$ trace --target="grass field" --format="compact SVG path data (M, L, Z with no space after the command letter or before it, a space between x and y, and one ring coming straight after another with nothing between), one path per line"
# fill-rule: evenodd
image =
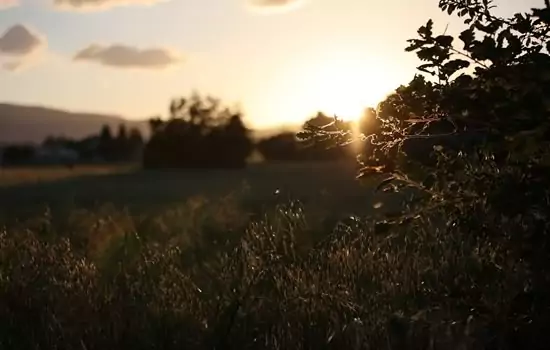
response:
M136 232L142 237L157 241L177 240L181 242L192 242L196 240L225 241L231 232L244 232L249 224L291 201L298 201L307 215L312 238L316 240L324 238L338 222L354 215L379 215L392 209L389 200L380 194L374 194L371 185L355 180L356 164L348 162L314 163L270 164L255 164L243 170L145 171L129 166L104 166L41 168L18 168L2 170L0 186L0 221L8 227L47 233L52 236L70 237L92 250L97 250L98 245L105 246L111 239ZM205 238L205 231L212 237ZM387 205L379 207L381 201Z
M26 185L39 183L43 183L82 176L93 176L110 174L130 171L136 167L130 165L124 166L116 166L106 165L102 166L94 165L83 165L77 167L71 168L64 166L23 167L9 168L0 167L0 187L6 187L18 185Z
M94 210L108 206L135 216L155 215L198 202L223 205L232 205L249 214L265 212L270 206L292 199L301 201L307 208L332 217L355 214L376 213L373 204L385 199L381 195L375 196L370 185L355 180L355 164L344 162L333 163L281 164L256 164L244 170L180 171L143 171L127 166L95 166L68 168L64 167L48 168L25 168L3 169L0 173L0 218L6 221L23 220L49 211L52 215L66 217L69 212L77 210ZM387 210L382 207L378 211Z
M361 183L355 179L356 164L342 163L259 164L237 171L143 171L128 167L2 169L0 189L0 282L0 348L13 349L289 349L475 349L508 336L506 308L523 289L526 270L523 262L508 254L502 241L463 235L458 227L441 225L445 212L431 211L406 225L391 229L372 220L394 212L401 204L401 198L374 192L373 182Z

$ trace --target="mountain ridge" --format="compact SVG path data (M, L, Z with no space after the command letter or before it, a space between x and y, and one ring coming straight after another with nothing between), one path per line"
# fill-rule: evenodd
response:
M4 102L0 102L0 144L27 143L41 143L47 136L61 136L78 139L99 133L103 125L109 125L115 134L119 124L124 124L128 128L137 128L145 136L149 136L149 128L147 119L137 120L132 120L116 114L71 111L60 108L36 105L28 105ZM262 129L253 130L253 137L261 138L292 129L292 126L282 126L278 128Z
M145 134L148 132L147 120L129 120L121 116L113 114L105 114L89 112L79 112L69 111L58 108L34 105L26 105L2 102L0 105L0 143L39 143L49 136L63 136L73 138L83 138L93 134L99 133L103 125L109 125L115 133L118 125L124 124L128 127L135 127Z

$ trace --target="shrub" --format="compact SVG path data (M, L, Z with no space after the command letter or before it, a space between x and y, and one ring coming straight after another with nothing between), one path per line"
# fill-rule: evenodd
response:
M377 107L375 127L363 135L368 144L367 150L363 156L360 177L386 175L376 190L403 193L411 199L403 212L379 224L386 230L401 232L403 224L409 225L437 211L440 217L428 226L431 231L445 231L464 241L482 239L495 240L512 253L506 254L499 250L485 253L497 263L506 256L526 264L523 286L509 302L501 304L501 310L515 310L501 321L510 328L508 347L544 348L548 341L547 325L550 320L550 299L546 296L550 281L549 198L550 132L547 103L550 62L549 19L550 3L543 9L533 9L531 13L519 13L509 18L500 18L493 14L491 1L471 1L441 0L438 7L450 14L457 13L469 27L460 34L461 46L453 45L454 37L447 35L434 35L431 19L418 30L419 38L409 40L407 51L415 51L423 64L417 68L433 81L417 75L408 86L400 87ZM476 305L472 302L464 300L466 305Z

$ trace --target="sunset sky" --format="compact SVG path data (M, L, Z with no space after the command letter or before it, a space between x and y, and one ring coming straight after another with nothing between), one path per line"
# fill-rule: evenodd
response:
M78 111L103 112L133 118L143 118L166 113L170 98L189 94L193 89L220 97L228 103L240 103L251 126L259 128L302 121L318 110L350 117L358 115L363 107L375 104L394 88L412 78L418 62L414 54L404 52L406 39L414 37L417 28L431 18L436 22L436 29L443 29L448 23L450 32L457 32L462 26L460 22L439 11L436 0L127 0L0 0L0 101L42 105ZM542 5L543 0L496 0L500 12L505 14Z

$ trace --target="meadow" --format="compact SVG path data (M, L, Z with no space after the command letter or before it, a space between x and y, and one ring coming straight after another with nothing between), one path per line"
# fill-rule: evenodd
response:
M357 164L348 162L284 164L255 164L245 170L179 171L144 171L129 167L3 169L0 202L3 229L0 235L0 347L7 349L149 349L153 348L230 349L342 349L456 349L480 347L505 341L508 333L502 306L510 304L522 289L525 270L520 260L510 258L500 241L461 236L438 221L441 213L435 211L395 230L380 221L402 206L402 198L374 192L375 181L361 182L355 179Z
M7 222L22 221L48 212L55 217L68 217L69 213L80 210L97 211L107 207L125 213L135 218L155 216L176 208L218 206L238 210L243 217L262 213L275 205L291 200L298 200L311 211L317 212L324 217L343 217L355 214L375 214L388 208L382 206L376 210L373 205L386 199L381 195L375 195L368 183L355 180L357 164L347 161L334 162L324 162L273 164L254 164L243 170L152 170L146 171L130 165L120 166L84 166L71 169L66 167L6 168L0 172L0 218Z
M78 176L103 175L127 171L136 167L131 165L123 166L117 166L107 165L103 166L93 165L82 165L75 168L70 168L66 166L42 166L12 167L8 168L0 167L0 187L7 187L17 185L25 185L48 182L77 177Z

